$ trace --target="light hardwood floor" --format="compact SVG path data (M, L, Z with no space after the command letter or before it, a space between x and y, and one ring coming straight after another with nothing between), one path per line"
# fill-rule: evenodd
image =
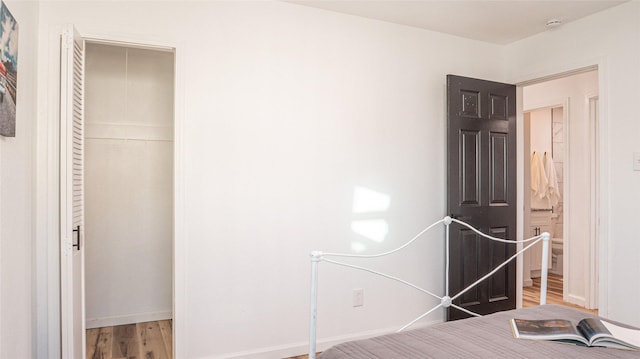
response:
M308 355L307 354L303 354L305 355L296 356L288 358L283 358L286 359L308 359ZM317 355L321 354L319 353L315 354Z
M88 329L86 333L87 351L86 359L128 359L135 358L172 359L172 320L164 320L162 321L156 321L100 328Z
M547 294L547 304L556 304L570 307L596 315L598 314L597 309L591 310L563 301L563 280L562 276L549 273L548 277ZM523 307L537 306L539 304L540 292L540 278L533 278L533 286L523 288Z

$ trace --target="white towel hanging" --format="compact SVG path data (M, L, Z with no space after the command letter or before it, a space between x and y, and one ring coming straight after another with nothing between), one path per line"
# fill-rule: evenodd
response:
M545 197L548 186L547 177L542 159L540 157L537 152L533 151L531 158L531 182L532 198L536 198L541 199Z
M547 178L547 184L546 197L548 197L551 206L556 206L561 198L557 179L557 175L555 169L552 156L545 151L544 158L544 168Z

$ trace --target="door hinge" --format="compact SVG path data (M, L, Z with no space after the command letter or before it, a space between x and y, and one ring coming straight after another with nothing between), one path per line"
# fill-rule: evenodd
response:
M73 47L73 41L74 41L73 37L73 33L72 33L69 31L64 31L62 34L62 45L64 49L68 49Z

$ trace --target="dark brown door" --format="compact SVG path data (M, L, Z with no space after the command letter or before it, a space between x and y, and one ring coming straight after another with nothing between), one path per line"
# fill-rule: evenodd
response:
M516 91L514 85L449 75L447 79L448 135L448 214L468 223L483 232L499 238L516 239ZM515 245L494 242L480 237L470 230L454 223L450 229L450 294L451 298L468 285L474 282L516 252ZM482 315L515 308L516 282L516 267L514 262L456 300L455 304ZM448 321L469 317L468 313L449 307Z

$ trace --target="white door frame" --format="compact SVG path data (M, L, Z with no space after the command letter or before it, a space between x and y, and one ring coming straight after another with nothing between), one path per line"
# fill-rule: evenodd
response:
M594 180L591 186L591 202L593 206L590 216L590 222L595 225L589 247L590 274L596 274L597 280L591 276L587 284L587 306L595 306L593 298L597 297L596 303L600 314L605 316L608 311L608 283L607 276L609 263L607 262L608 222L608 215L606 203L608 197L606 161L601 161L606 157L608 148L606 128L607 119L606 112L608 97L605 89L608 83L607 58L602 58L595 64L585 64L584 66L570 69L564 69L548 74L542 74L523 81L515 81L517 86L517 114L518 158L522 159L524 155L524 136L523 125L524 121L523 96L523 87L594 70L598 70L598 80L599 94L593 94L589 97L598 96L598 108L597 117L591 125L592 142L598 145L594 151L592 173ZM518 208L522 209L518 215L518 233L520 239L525 238L524 217L524 203L523 199L525 189L523 184L524 168L520 160L518 166ZM518 291L517 301L518 307L522 306L523 265L520 259L518 267L517 285ZM563 123L567 126L567 114L568 106L564 105L565 110ZM569 213L565 207L565 218ZM568 250L566 241L564 251ZM565 132L565 139L569 136ZM568 292L564 287L564 293ZM566 132L569 127L565 127Z
M84 198L83 164L84 158L84 44L73 25L67 25L61 37L60 116L60 215L60 257L62 356L66 358L84 358L86 351L85 332L84 267Z
M36 160L38 176L37 192L43 195L44 200L39 202L36 216L42 225L37 228L36 257L46 258L46 264L36 270L37 282L48 284L37 286L37 298L47 306L46 313L37 317L37 327L47 329L36 333L36 351L38 356L56 358L62 350L61 316L60 247L59 217L60 213L59 187L60 107L60 38L65 26L54 26L49 28L47 52L48 56L42 72L46 74L47 83L39 92L45 105L38 122ZM184 66L181 55L185 46L180 42L161 42L156 39L136 36L104 34L94 34L82 32L81 34L86 41L105 43L121 46L138 47L174 52L174 218L173 249L173 342L174 358L185 357L187 349L182 338L187 336L184 318L186 298L185 291L185 273L186 253L185 236L183 168L184 164L183 136L184 128Z
M596 278L586 284L587 292L586 303L587 309L594 309L599 307L598 302L598 294L599 292L598 283L601 279L599 277L599 266L600 268L599 255L600 251L599 246L600 239L599 232L599 216L598 209L600 205L600 191L599 184L600 180L599 171L600 162L598 154L599 152L599 125L598 121L599 117L598 111L599 107L599 93L587 94L586 102L588 117L589 115L590 141L593 144L590 155L591 161L590 165L591 173L591 193L595 194L592 205L591 212L590 232L591 234L589 242L589 278Z

